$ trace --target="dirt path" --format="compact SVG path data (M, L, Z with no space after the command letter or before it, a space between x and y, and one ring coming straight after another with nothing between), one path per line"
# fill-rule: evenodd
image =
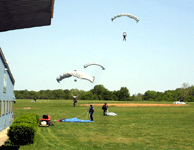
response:
M174 106L188 106L190 105L182 104L147 104L133 103L129 103L125 104L108 104L108 106L124 107L149 107L147 106L152 107L159 107ZM93 106L102 106L105 104L93 104ZM90 104L81 104L83 105L79 105L82 106L90 106Z

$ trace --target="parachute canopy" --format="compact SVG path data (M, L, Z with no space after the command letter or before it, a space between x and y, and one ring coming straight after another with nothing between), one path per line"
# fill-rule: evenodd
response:
M109 112L107 109L107 116L117 116L117 114L113 112Z
M173 104L187 104L185 102L175 101L177 102L173 102Z
M85 64L84 67L85 68L91 65L96 65L102 67L103 70L105 70L104 66L100 65L102 64L96 63L87 63L89 64Z
M124 13L120 13L122 14L119 14L115 16L112 18L111 19L112 21L117 18L122 16L126 16L133 19L138 23L139 19L135 16L130 14Z
M84 79L90 81L92 84L94 81L95 77L93 76L91 76L82 72L78 71L70 71L66 72L62 74L58 77L57 78L56 80L59 82L64 79L67 78L71 77L72 76L76 77L80 79Z
M91 123L94 121L86 120L82 120L75 117L76 118L67 118L63 119L63 118L58 120L58 122L69 122L82 123Z

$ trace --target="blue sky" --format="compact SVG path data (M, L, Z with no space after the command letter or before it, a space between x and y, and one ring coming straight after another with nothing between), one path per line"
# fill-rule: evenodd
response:
M89 0L83 0L65 1L60 0L55 1L54 12L54 16L50 26L39 27L3 32L0 33L0 45L9 64L12 73L16 81L14 90L32 90L37 91L42 90L67 89L76 88L87 91L91 89L96 85L103 84L109 91L118 90L122 87L127 87L131 95L139 93L144 94L147 90L151 90L163 92L167 90L174 90L180 87L185 82L190 85L194 85L194 0L183 0L179 1L173 0L104 0L93 1ZM59 75L67 71L72 71L77 70L87 73L95 77L95 82L91 83L85 80L79 80L75 83L73 77L63 80L60 85L56 80ZM137 24L135 20L125 17L116 18L112 23L111 18L119 13L128 13L136 16L140 20ZM102 64L105 68L104 70L97 66L91 66L84 69L84 64L94 62ZM127 41L123 41L122 32L127 31Z

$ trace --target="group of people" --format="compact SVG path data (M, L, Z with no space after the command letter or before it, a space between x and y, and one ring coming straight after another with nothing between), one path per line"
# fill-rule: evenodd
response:
M93 118L94 108L92 104L90 104L90 108L88 110L90 116L90 120L93 121ZM107 116L107 114L108 106L106 102L102 107L104 117L105 116ZM73 105L75 108L75 104L77 103L77 96L75 96L71 95L73 99Z
M89 107L88 111L90 115L90 120L93 121L93 118L94 108L92 104L90 104L90 109ZM104 117L105 116L107 116L107 114L108 106L106 102L102 107Z
M94 108L92 104L90 104L90 108L88 110L90 116L90 120L93 121L93 118ZM102 107L104 117L105 116L107 116L107 114L108 106L106 102ZM77 103L77 96L73 96L72 94L73 101L73 105L75 108L75 104Z

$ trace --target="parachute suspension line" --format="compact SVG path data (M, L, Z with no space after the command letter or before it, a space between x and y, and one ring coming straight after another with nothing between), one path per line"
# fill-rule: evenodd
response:
M62 82L58 83L64 88L65 86Z
M127 25L129 21L125 19L127 18L123 17L120 17L120 18L122 22L121 29L122 33L122 37L123 41L126 41L127 35ZM125 39L124 37L125 35Z
M88 111L86 115L86 120L89 118L91 117L88 115L90 115Z
M65 90L66 85L64 83L60 82L59 84L64 88L61 90ZM71 95L76 96L78 97L79 95L80 94L76 95L78 94L74 95L75 93L72 92L70 88L69 90ZM69 85L69 84L68 83L68 85ZM67 89L67 88L66 87L66 89Z
M89 64L85 64L84 67L84 68L88 70L87 71L91 76L91 72L93 71L87 69L87 67L89 67L91 66L89 65L93 63L88 63ZM85 82L83 86L83 88L85 88L87 83Z
M71 94L71 95L76 96L78 97L76 98L78 98L80 94L78 94L80 93L75 91L79 89L75 88L75 90L73 87L74 93L73 93L70 88Z
M87 110L81 114L75 117L77 118L84 115L84 114L88 112Z
M125 23L126 25L124 18L125 20L125 17L121 17L118 19L121 19L121 24L120 29L123 33L124 31L122 30L126 30L125 27ZM124 29L123 27L124 25Z
M119 37L121 37L122 40L123 40L123 34L125 32L128 30L126 29L126 23L128 20L126 21L126 18L125 17L119 17L118 19L120 20L115 20L115 23L117 23L118 24L119 30L121 32L119 33ZM116 22L117 21L117 22ZM121 36L122 36L122 37Z
M85 82L83 86L83 88L85 88L87 83Z

